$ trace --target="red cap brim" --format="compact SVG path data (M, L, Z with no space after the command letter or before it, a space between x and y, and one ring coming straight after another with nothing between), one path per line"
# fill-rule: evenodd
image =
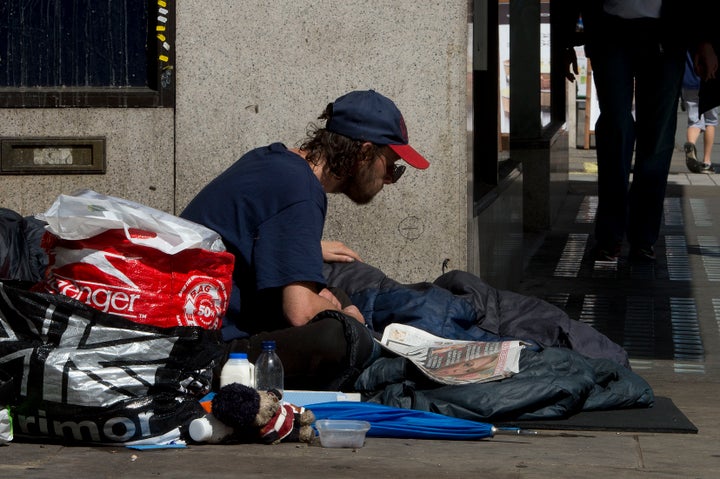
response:
M389 147L394 151L406 162L415 168L420 169L425 169L429 167L430 163L414 149L410 145L394 144L390 144Z

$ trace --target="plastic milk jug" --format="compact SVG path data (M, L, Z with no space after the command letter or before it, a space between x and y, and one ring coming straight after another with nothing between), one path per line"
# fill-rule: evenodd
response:
M249 362L246 353L230 353L229 357L222 369L220 379L220 388L231 383L239 383L249 387L255 387L255 376L253 364Z

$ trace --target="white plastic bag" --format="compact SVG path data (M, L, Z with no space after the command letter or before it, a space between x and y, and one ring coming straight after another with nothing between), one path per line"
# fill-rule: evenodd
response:
M68 296L104 312L119 315L140 323L162 326L200 326L211 329L219 328L227 307L232 284L234 256L226 250L219 235L206 227L140 204L87 190L71 196L61 195L47 212L36 217L48 223L42 244L48 255L48 267L36 290Z
M0 410L0 445L2 445L13 440L13 436L12 419L9 411L6 407Z
M100 194L91 190L83 190L72 195L60 195L53 204L45 213L36 215L37 219L47 222L47 230L63 239L74 240L86 239L112 229L121 229L125 231L127 239L133 243L154 248L171 255L186 249L199 248L214 251L226 251L219 235L211 229L150 207L127 200ZM131 234L131 229L153 232L154 236L140 236Z

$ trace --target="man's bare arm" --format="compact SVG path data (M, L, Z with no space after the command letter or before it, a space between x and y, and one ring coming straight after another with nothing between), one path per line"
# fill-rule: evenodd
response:
M358 308L353 305L341 308L340 303L329 290L324 289L318 293L315 289L314 283L308 282L299 282L290 284L284 287L282 292L283 310L285 316L291 325L296 326L301 326L307 323L319 313L323 311L330 310L340 311L354 318L360 322L365 323L364 319Z

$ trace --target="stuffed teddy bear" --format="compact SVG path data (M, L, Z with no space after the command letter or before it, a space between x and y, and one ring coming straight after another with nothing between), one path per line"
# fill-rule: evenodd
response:
M237 433L257 440L266 444L276 444L282 441L311 443L315 435L311 425L315 420L315 416L309 409L282 402L280 393L276 390L262 391L237 383L231 383L221 388L212 399L212 413L216 419L233 428Z

